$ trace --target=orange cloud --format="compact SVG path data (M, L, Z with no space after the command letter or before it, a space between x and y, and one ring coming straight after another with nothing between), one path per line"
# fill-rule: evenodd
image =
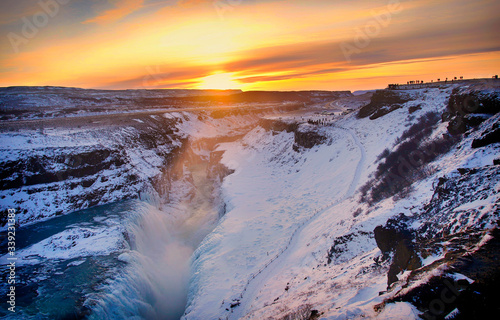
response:
M378 79L379 83L394 82L420 73L424 80L432 76L425 71L428 65L437 70L437 66L453 68L479 74L484 74L497 63L500 54L499 19L500 2L492 0L480 0L473 2L462 0L445 0L438 2L427 0L400 1L404 10L397 14L347 60L340 46L344 42L356 45L358 32L374 21L373 12L381 12L387 6L388 0L369 0L343 1L333 0L243 1L225 14L222 20L210 0L108 0L106 8L84 6L82 16L95 16L85 21L85 26L62 15L74 13L78 6L62 11L29 42L29 49L17 55L7 52L0 56L0 85L62 85L107 88L196 88L202 79L214 73L229 74L246 89L328 89L335 83L373 85ZM17 14L27 8L23 6L11 12ZM9 27L19 33L22 26ZM58 37L60 33L72 34L63 38Z
M144 0L110 0L111 5L112 4L113 8L104 11L100 13L95 17L88 20L82 23L89 23L104 24L113 22L117 21L139 9L143 4Z

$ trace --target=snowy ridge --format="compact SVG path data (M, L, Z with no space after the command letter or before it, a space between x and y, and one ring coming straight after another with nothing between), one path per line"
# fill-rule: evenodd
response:
M267 278L273 276L274 272L278 271L280 267L283 268L284 266L278 263L270 268L271 264L274 264L276 260L280 259L285 252L291 248L295 247L297 243L297 235L301 233L307 224L314 220L319 215L323 213L328 209L332 209L341 202L346 199L353 196L355 190L359 182L365 159L365 153L364 148L356 137L351 131L339 127L339 128L348 132L355 142L361 152L361 156L356 168L355 173L348 189L344 195L339 199L321 208L314 211L314 214L305 221L301 222L291 235L287 244L267 263L255 274L251 274L240 296L241 300L237 303L241 303L247 291L251 291L247 295L251 297L255 297L258 284L254 285L251 284L262 282L255 278L262 277ZM237 308L235 313L231 314L230 318L239 319L249 311L247 306L247 309ZM261 275L264 271L265 275ZM248 306L251 304L245 304Z

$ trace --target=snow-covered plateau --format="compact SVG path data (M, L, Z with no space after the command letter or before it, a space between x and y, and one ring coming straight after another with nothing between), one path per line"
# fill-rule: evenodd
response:
M380 90L355 96L348 92L288 92L273 93L144 91L105 92L58 88L4 89L0 93L3 116L0 126L2 234L7 234L8 209L15 209L19 236L16 252L22 290L18 306L24 318L53 319L68 317L98 319L369 319L484 319L498 311L499 257L500 85L497 81L471 81L411 90ZM66 274L84 274L81 285L76 281L67 301L61 302L59 310L49 306L44 295L63 301L50 287ZM0 262L4 269L7 264L7 241L3 241ZM0 294L7 294L6 280L1 279ZM13 112L16 102L23 106L22 113ZM12 317L2 304L0 315ZM123 109L116 105L125 100Z

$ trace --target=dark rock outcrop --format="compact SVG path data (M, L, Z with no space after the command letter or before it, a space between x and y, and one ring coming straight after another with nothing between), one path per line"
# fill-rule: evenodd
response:
M449 121L448 131L452 134L460 134L464 133L470 129L476 127L489 117L486 115L494 115L500 111L500 97L498 93L488 93L473 91L462 91L458 88L453 90L448 102L447 111L443 116L443 120Z
M448 102L447 108L449 112L456 114L495 114L500 111L500 96L496 93L486 94L488 93L474 91L466 92L461 92L459 88L453 90Z
M448 264L443 274L431 277L428 281L410 289L384 302L389 303L401 301L408 302L415 306L422 314L422 319L452 319L456 320L467 319L490 319L491 315L500 313L500 306L498 302L500 295L497 290L500 285L500 229L493 229L490 234L492 238L480 248L472 253L465 249L452 253L447 254L443 262ZM458 310L457 314L452 317L446 317L454 310ZM457 274L465 276L473 281L456 277Z
M412 100L403 93L387 90L377 90L373 95L369 104L361 108L358 113L358 118L363 118L370 117L371 120L374 120L403 107L400 105Z
M385 226L377 226L374 230L374 234L377 245L384 255L386 259L393 253L392 262L388 274L388 284L389 286L398 280L397 274L406 270L413 270L417 269L421 266L421 262L414 245L412 242L413 236L411 232L406 227L404 223L406 219L405 215L400 215L400 217L389 220Z
M492 125L491 128L489 128L482 133L481 137L478 138L473 140L472 144L472 148L478 148L486 146L491 144L500 142L500 121L498 121Z
M93 175L103 170L120 167L125 164L125 156L121 150L115 149L98 149L81 152L69 153L60 149L58 150L47 150L43 156L33 156L27 155L15 161L8 161L2 164L0 168L0 190L4 190L29 186L52 183L66 180L70 178L82 178Z
M294 122L287 122L279 120L267 119L264 118L259 121L259 125L268 131L279 132L284 132L282 131L290 132L294 132L298 129L299 125L298 123Z
M322 135L316 131L310 131L296 130L294 133L294 142L295 140L294 149L297 151L299 147L301 147L309 149L315 146L323 143L326 141L326 137Z
M424 207L421 217L424 221L418 229L417 233L420 241L432 239L441 234L453 234L459 232L471 232L475 229L482 230L489 224L491 219L498 215L498 212L493 211L487 214L482 214L478 209L462 209L458 210L461 204L474 202L481 199L485 199L493 195L497 192L496 186L500 172L499 166L485 166L485 167L465 169L459 171L460 175L443 178L437 186L431 199ZM469 225L472 220L477 220L474 225Z
M298 122L287 122L279 120L261 119L259 123L260 126L269 131L278 132L294 132L294 144L293 149L298 152L300 148L304 148L309 149L317 145L324 143L328 139L316 130L309 130L309 128L301 126Z

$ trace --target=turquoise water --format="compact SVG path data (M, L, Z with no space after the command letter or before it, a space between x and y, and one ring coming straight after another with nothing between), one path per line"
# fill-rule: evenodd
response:
M16 303L16 314L7 310L8 304L0 300L0 317L9 319L179 319L184 310L186 299L186 291L189 274L189 258L195 248L176 234L178 229L171 215L160 211L145 202L137 201L125 201L75 212L66 215L18 229L16 233L16 249L18 254L34 245L55 237L63 231L98 228L119 228L124 245L103 254L86 255L69 258L35 256L28 260L30 264L17 266ZM0 271L2 275L0 290L0 297L6 297L7 291L5 260L3 260ZM1 256L6 253L6 244L3 240ZM98 241L107 241L105 237ZM92 246L91 241L85 244Z

